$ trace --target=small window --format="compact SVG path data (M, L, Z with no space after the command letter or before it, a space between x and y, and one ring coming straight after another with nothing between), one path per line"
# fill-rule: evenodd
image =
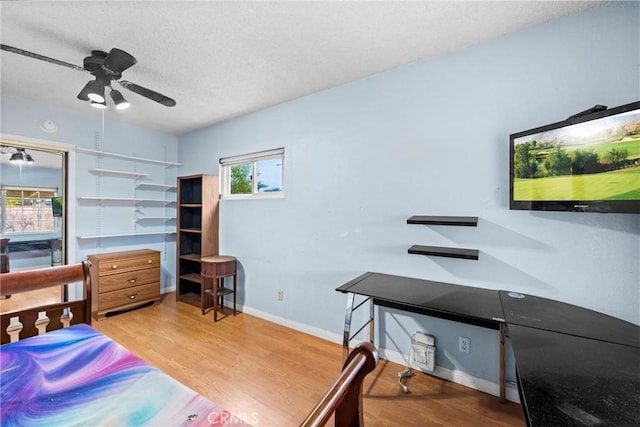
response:
M222 179L222 198L251 198L284 197L283 172L284 148L283 148L220 159L220 175Z

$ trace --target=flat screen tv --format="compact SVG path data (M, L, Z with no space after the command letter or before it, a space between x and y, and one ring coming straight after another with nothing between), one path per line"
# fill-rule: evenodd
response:
M640 101L609 109L600 105L559 122L516 133L510 135L510 210L530 210L623 213L640 213Z

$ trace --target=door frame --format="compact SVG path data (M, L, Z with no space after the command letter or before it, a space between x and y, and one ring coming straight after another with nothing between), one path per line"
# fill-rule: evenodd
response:
M62 233L64 244L65 253L64 260L66 264L75 262L77 250L75 223L75 203L72 202L76 199L75 193L76 159L75 145L70 144L57 141L32 138L19 135L0 133L0 139L4 145L16 145L21 147L53 151L57 151L65 153L66 159L66 171L64 167L62 173L67 175L62 178L63 185L67 188L64 189L66 214L63 218ZM82 286L70 286L67 295L70 300L82 298Z

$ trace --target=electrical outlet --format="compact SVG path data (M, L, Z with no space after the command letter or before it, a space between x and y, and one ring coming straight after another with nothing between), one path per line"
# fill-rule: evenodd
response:
M459 339L459 351L465 353L470 354L470 338L460 336Z
M279 289L277 292L277 300L279 301L283 301L283 295L284 293L282 289Z

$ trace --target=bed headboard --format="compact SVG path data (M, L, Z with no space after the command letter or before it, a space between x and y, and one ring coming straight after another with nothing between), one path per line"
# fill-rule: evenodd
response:
M341 427L364 427L362 402L363 392L363 382L366 375L375 369L378 359L378 352L371 342L362 342L351 351L344 364L341 373L327 392L301 425L301 427L309 427L324 426L331 416L335 414L335 425Z
M0 296L9 296L25 292L37 290L79 282L83 282L83 296L82 300L54 304L9 312L0 314L0 329L1 343L13 342L23 338L41 334L47 331L63 328L73 324L84 323L91 324L90 301L90 295L91 291L88 260L80 263L34 270L5 273L0 275Z

